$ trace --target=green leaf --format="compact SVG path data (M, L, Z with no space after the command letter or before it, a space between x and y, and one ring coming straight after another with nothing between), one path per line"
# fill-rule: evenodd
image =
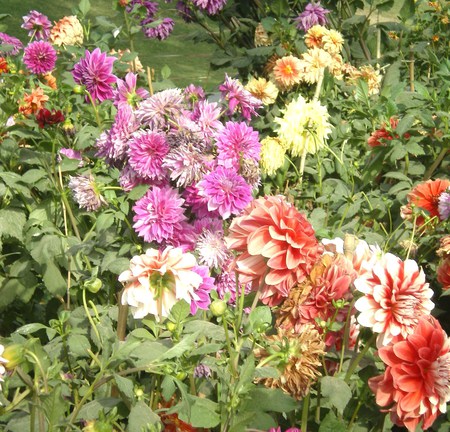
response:
M171 70L168 65L164 65L161 70L161 76L163 80L164 80L168 79L171 75Z
M403 158L406 156L407 152L404 146L400 143L399 145L394 145L394 146L389 155L389 158L391 162L394 162Z
M11 237L21 241L23 240L23 228L26 222L26 217L22 210L18 209L10 208L5 209L0 209L0 237Z
M43 236L38 242L32 245L32 249L30 252L34 260L40 264L49 264L49 262L53 260L53 258L57 256L62 255L63 252L61 238L58 236L53 234L49 234Z
M383 89L389 87L391 87L397 84L401 81L400 76L401 61L396 61L391 64L387 69L383 79L382 84Z
M259 333L263 333L270 326L272 322L272 316L271 309L267 306L258 306L250 313L249 317L249 321L251 326L253 330Z
M16 332L22 335L28 335L36 332L43 329L48 329L46 328L48 327L43 324L39 323L32 323L23 326L16 330Z
M134 400L134 384L132 380L128 378L123 377L119 375L115 374L114 377L116 383L119 390L130 402Z
M91 8L91 6L89 0L81 0L78 6L78 7L80 11L83 16L86 16L89 11Z
M356 100L360 101L365 104L363 105L369 106L370 102L369 101L369 90L367 82L362 79L359 79L356 84L356 91L355 96Z
M415 120L415 117L411 115L407 115L401 119L395 129L395 131L399 136L403 136L405 133L409 131Z
M417 143L413 141L411 141L405 144L405 148L407 152L414 155L415 156L424 155L425 153L424 149Z
M84 405L79 412L75 420L94 420L98 418L100 413L102 410L106 413L116 406L121 402L121 399L115 398L104 398L100 399L96 399Z
M171 321L177 324L181 323L186 320L186 318L190 316L190 305L184 300L180 300L173 306L170 312L169 319Z
M412 185L412 180L407 176L404 174L400 172L394 171L392 171L385 174L384 177L389 178L398 179L398 180L410 182Z
M246 399L245 406L247 410L254 411L276 412L280 413L289 412L299 408L299 402L294 399L285 393L280 389L254 388L250 390L247 401Z
M335 414L331 411L325 416L325 417L320 424L318 432L347 432L347 428L345 424L341 421L336 418Z
M189 395L191 406L191 413L190 417L189 422L193 427L202 428L212 428L216 426L220 423L220 415L218 414L219 408L218 404L208 399Z
M46 287L52 294L57 295L62 295L66 292L67 288L67 282L62 275L57 265L52 261L47 261L47 263L42 265L43 271L43 280Z
M393 186L389 189L389 194L395 195L399 192L405 190L409 190L411 187L411 182L409 181L400 181L400 182Z
M149 185L147 184L142 184L144 185L139 185L133 188L128 194L128 198L131 200L137 200L144 196L148 189L149 189Z
M68 338L68 345L71 353L78 357L89 357L87 350L92 348L86 336L81 335L77 334L71 334Z
M150 409L145 402L139 401L136 405L132 407L128 419L129 422L127 431L132 432L140 432L148 430L148 426L156 425L161 422L159 416Z
M31 184L35 183L42 178L47 176L47 174L45 171L38 169L31 169L27 171L22 175L22 182L29 184Z
M195 346L195 342L198 336L198 333L194 333L189 335L185 337L177 344L168 350L162 355L161 360L174 358L179 357L187 351L191 349Z
M66 409L66 404L64 399L61 395L61 384L59 384L47 395L42 395L41 399L45 414L48 424L48 430L55 430L59 422L64 418Z
M338 412L342 414L345 408L352 397L352 393L350 388L346 382L342 379L335 377L329 376L325 376L320 380L321 386L321 392L324 397L328 397L332 405L337 408Z
M176 386L173 378L169 375L165 375L163 380L161 384L162 394L163 398L166 400L170 400L176 390Z
M402 6L400 10L399 15L402 20L406 20L414 16L415 12L415 4L414 0L404 0Z

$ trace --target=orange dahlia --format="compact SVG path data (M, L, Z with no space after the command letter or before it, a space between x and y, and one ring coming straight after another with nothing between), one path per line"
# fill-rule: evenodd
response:
M439 217L439 210L438 208L440 195L450 186L450 181L445 179L437 179L435 180L428 180L417 185L408 195L409 202L417 207L428 211L431 217Z
M450 288L450 255L448 255L440 264L437 270L437 279L440 284L441 284L443 289L445 290L449 290Z
M283 299L287 297L291 288L299 283L303 282L320 256L321 250L311 225L301 213L282 196L270 196L256 199L244 210L243 215L234 219L229 228L229 234L225 240L228 247L240 253L235 264L242 283L253 281L261 286L261 301L271 306L280 304Z
M290 55L281 58L277 60L273 69L273 75L276 83L283 89L289 89L294 85L299 83L301 79L302 75L302 66L299 58Z
M44 107L46 102L49 100L49 96L45 95L43 88L37 87L32 90L30 94L25 93L23 98L23 102L19 107L19 112L25 115L29 115L35 113Z
M380 348L378 353L386 366L385 374L369 379L369 386L376 396L376 403L383 407L388 407L393 422L399 426L404 426L411 432L415 431L420 422L422 431L431 427L438 415L446 412L446 405L450 398L450 341L438 321L431 316L427 316L420 319L412 334L388 346Z

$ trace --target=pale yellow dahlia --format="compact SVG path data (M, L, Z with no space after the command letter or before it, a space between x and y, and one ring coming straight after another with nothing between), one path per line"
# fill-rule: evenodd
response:
M323 69L327 67L331 67L333 63L333 60L330 54L326 51L322 49L318 48L313 48L302 54L302 58L300 60L300 64L303 71L302 76L302 80L310 84L318 82L321 74L323 74Z
M286 150L282 144L281 139L274 137L266 137L261 141L261 145L260 164L263 172L270 176L274 175L278 169L282 167L284 163Z
M379 70L374 68L372 65L367 65L360 67L361 77L363 79L368 83L369 91L370 95L374 94L378 94L380 89L382 78Z
M253 96L261 100L264 105L268 105L274 103L278 95L279 90L273 82L269 81L264 78L252 78L245 87Z
M54 44L59 46L63 45L67 46L70 45L79 45L83 44L83 28L80 22L76 16L67 16L57 21L51 30L50 41Z
M290 55L289 56L285 56L277 60L273 69L273 76L276 82L283 90L291 88L293 85L298 84L301 80L303 73L301 64L300 59L294 56Z
M319 25L315 25L308 30L304 38L306 46L311 49L312 48L322 48L323 46L323 38L328 32L327 28L323 26Z
M289 103L282 112L284 115L280 118L275 118L275 122L279 124L278 135L287 148L294 157L302 155L304 148L307 153L314 154L325 145L325 141L331 132L331 125L328 121L329 115L326 107L321 105L318 101L307 102L300 94L296 99Z
M323 45L322 48L331 54L336 54L341 52L344 43L344 39L341 33L335 30L331 29L324 34L322 41Z
M331 55L332 59L332 63L328 68L331 74L337 78L338 79L343 79L344 71L344 65L342 57L340 54L333 54Z

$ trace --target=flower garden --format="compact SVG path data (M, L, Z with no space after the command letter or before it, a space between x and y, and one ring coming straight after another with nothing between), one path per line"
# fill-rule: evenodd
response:
M42 10L31 10L22 20L29 39L18 40L12 27L0 32L0 430L15 432L192 431L248 432L450 430L450 370L450 84L450 1L376 0L308 1L288 0L200 0L165 2L138 0L114 0L115 19L94 19L88 0L82 0L72 14L52 23ZM140 61L134 42L137 34L162 41L168 38L175 24L184 20L197 30L197 38L215 45L212 66L228 70L212 92L194 82L185 88L169 85L167 69L160 75Z

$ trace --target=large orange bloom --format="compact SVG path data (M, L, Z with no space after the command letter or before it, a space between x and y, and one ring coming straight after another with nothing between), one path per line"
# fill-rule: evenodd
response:
M355 302L356 309L361 312L358 317L358 321L362 326L371 327L374 332L379 334L377 342L378 346L383 346L389 344L393 338L400 336L404 338L413 331L420 317L424 315L429 315L434 306L431 300L433 293L425 279L425 274L414 260L402 260L393 254L387 253L374 264L372 268L360 275L354 282L355 289L365 294Z
M229 229L229 235L225 240L229 248L241 253L236 260L236 269L240 275L240 282L245 283L252 281L261 285L261 301L271 306L280 304L283 299L287 297L291 288L304 280L311 270L315 262L319 259L321 250L311 225L301 213L281 196L270 196L254 200L244 211L243 215L234 219Z
M439 196L450 186L450 181L445 179L437 179L435 180L428 180L417 185L408 195L408 199L410 203L420 208L428 211L431 217L439 216L438 203Z
M425 430L431 427L438 415L446 412L446 404L450 399L450 341L437 320L429 316L420 319L413 333L406 338L388 346L379 349L378 354L386 365L385 374L369 379L369 386L376 396L376 403L383 407L387 407L391 414L392 421L399 426L405 426L411 432L415 431L417 426L422 422L421 429Z
M25 93L23 99L23 103L19 107L19 112L25 115L29 115L35 113L44 107L46 102L49 100L49 96L45 95L43 88L37 87L32 90L30 94Z

